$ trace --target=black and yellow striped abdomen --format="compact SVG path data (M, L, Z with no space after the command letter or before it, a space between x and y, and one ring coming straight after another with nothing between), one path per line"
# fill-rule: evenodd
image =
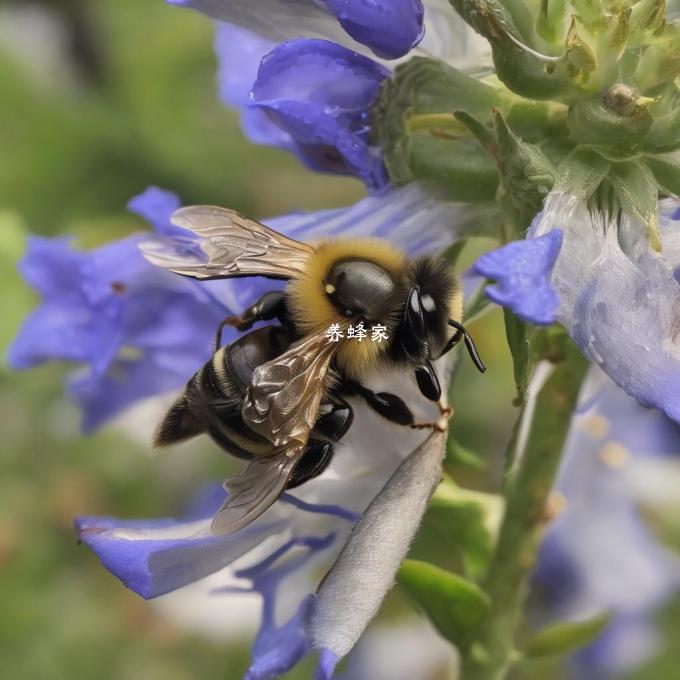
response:
M158 430L155 440L156 446L162 446L189 438L204 432L210 435L217 444L233 455L246 460L271 450L271 444L246 426L241 415L242 405L255 368L285 352L293 341L291 332L279 326L266 326L246 333L231 343L219 349L213 356L188 382L184 392L172 406Z

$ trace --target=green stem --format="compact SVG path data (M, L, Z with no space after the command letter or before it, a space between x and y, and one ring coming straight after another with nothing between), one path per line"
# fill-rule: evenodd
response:
M506 497L506 508L495 550L483 585L492 603L489 617L463 660L463 680L502 680L517 657L514 640L527 590L527 581L534 568L537 550L545 527L549 519L548 500L558 468L572 413L576 404L579 390L587 365L574 346L567 340L564 347L564 360L557 365L538 395L533 419L530 425L525 448L518 461Z

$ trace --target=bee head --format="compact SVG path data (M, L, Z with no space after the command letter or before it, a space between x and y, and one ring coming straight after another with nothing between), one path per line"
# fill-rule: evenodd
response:
M406 357L412 363L419 365L430 359L438 358L447 342L449 332L448 323L449 318L461 319L462 295L459 284L448 263L440 257L424 256L411 263L408 271L409 287L393 351Z
M361 318L371 321L379 321L383 319L399 296L397 283L386 269L371 261L359 259L349 259L336 262L331 268L324 280L325 293L339 313L348 318Z

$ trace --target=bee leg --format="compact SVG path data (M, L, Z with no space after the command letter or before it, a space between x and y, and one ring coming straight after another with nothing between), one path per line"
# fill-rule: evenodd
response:
M327 442L313 444L307 447L300 461L295 468L288 483L286 488L290 489L298 486L309 480L322 474L331 462L334 452L332 443Z
M270 291L265 293L254 303L250 307L246 309L241 317L231 316L224 319L217 330L215 342L215 352L221 345L221 337L224 327L228 325L234 327L241 332L249 330L256 322L265 320L278 319L282 325L286 326L290 325L290 320L285 302L284 291Z
M443 402L440 399L437 403L441 416L447 419L451 418L454 412L453 408L449 406L444 406Z
M428 399L437 403L441 398L441 388L438 377L432 364L429 360L420 366L416 367L415 372L416 380L421 393Z
M338 395L332 394L329 398L331 410L320 416L310 434L308 446L300 461L294 470L287 488L293 488L323 473L329 464L334 453L333 444L344 436L351 425L353 420L353 412L350 405ZM322 406L328 406L329 402L324 402Z
M445 432L447 428L447 423L453 414L453 408L444 405L440 398L440 400L436 402L440 413L440 418L436 421L419 423L415 423L410 426L414 429L431 429L440 432Z
M345 379L342 384L342 388L345 393L350 395L355 394L363 398L367 405L379 415L394 423L405 426L409 426L414 423L414 418L412 412L405 403L399 396L385 392L376 393L371 390L360 383L349 379Z
M446 430L446 418L442 417L437 421L416 423L412 412L403 400L395 394L384 392L376 393L357 382L345 379L341 385L345 394L356 394L362 397L371 409L391 422L414 429L430 429L442 432ZM446 409L440 403L440 414L448 416Z
M310 435L310 441L316 440L321 441L334 442L340 439L345 435L352 423L353 419L353 412L351 406L343 399L337 395L330 395L331 410L325 413L318 418ZM321 408L328 404L324 403Z
M428 399L437 403L441 417L438 422L432 424L433 428L442 431L446 428L446 421L452 416L453 412L452 408L443 404L442 399L442 395L440 383L434 367L430 361L426 361L423 365L419 366L415 370L416 379L421 393ZM423 424L427 426L431 424Z

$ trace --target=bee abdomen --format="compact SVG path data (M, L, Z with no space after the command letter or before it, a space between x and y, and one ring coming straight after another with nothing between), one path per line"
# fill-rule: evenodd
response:
M157 430L154 439L154 445L160 447L180 442L215 428L221 418L227 418L238 411L240 401L238 392L232 384L224 367L224 348L222 348L189 380L184 390L171 407Z

